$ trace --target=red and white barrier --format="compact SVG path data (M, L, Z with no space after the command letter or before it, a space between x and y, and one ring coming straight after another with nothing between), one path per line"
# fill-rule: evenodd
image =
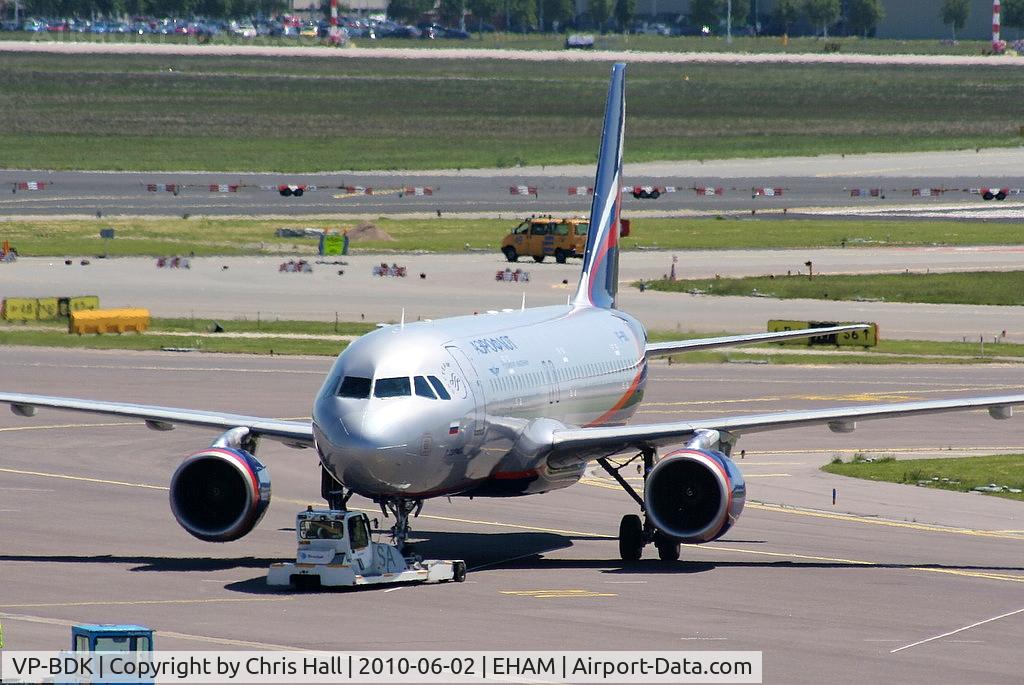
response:
M537 187L531 186L520 185L516 186L510 186L509 190L511 195L518 195L527 196L529 195L538 196Z
M1022 191L1018 188L991 188L975 188L967 190L971 194L981 195L982 199L988 201L993 199L1001 201L1006 199L1010 194L1020 194Z
M850 189L850 197L869 197L878 198L882 196L882 189L878 188L873 188L869 189Z
M943 188L914 188L910 190L913 197L936 197L941 195L947 191Z
M209 184L209 192L226 193L234 193L239 191L239 184Z
M408 195L421 196L429 196L433 194L433 189L429 187L405 187L404 190L404 194Z
M169 192L176 195L180 192L181 186L180 184L173 183L171 184L146 184L146 190L149 192Z
M41 191L46 189L49 183L45 182L31 181L15 182L15 190L28 191Z
M568 196L592 195L594 191L592 187L580 186L573 187L568 187Z
M724 191L722 187L714 187L698 186L693 188L698 196L722 196Z
M782 196L784 192L784 188L772 187L754 187L752 193L753 197L763 196L768 197Z
M373 195L373 187L353 186L343 186L341 189L350 194L365 195Z

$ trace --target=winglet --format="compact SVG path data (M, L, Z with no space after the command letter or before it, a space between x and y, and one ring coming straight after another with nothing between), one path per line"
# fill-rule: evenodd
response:
M580 281L572 304L577 307L614 308L617 291L618 271L618 249L624 121L624 78L625 64L619 62L613 66L608 93L590 217L590 225Z

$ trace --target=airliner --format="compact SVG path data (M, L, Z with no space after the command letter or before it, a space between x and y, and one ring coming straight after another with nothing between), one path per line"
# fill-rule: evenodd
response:
M33 416L39 407L138 418L153 430L171 430L177 423L223 431L209 447L187 456L171 477L170 505L177 522L191 535L210 542L234 541L251 532L266 511L272 494L269 471L255 456L260 438L318 451L322 495L332 509L344 509L353 493L373 500L394 522L391 532L397 545L406 543L410 521L431 497L516 497L550 492L576 484L593 463L607 471L634 500L640 512L621 517L618 552L626 562L640 559L646 546L653 543L661 560L679 559L681 543L705 543L723 536L738 519L747 494L743 476L730 457L740 436L754 432L822 424L839 433L853 431L858 421L959 410L986 409L996 420L1009 418L1015 405L1024 404L1024 394L896 403L697 419L680 416L676 421L653 424L628 424L642 402L651 359L687 351L832 334L865 328L857 325L650 343L640 321L616 308L625 98L624 63L612 68L599 152L587 243L577 288L567 304L386 326L353 341L337 358L314 400L311 421L291 421L218 412L4 392L0 397L19 416ZM644 486L639 492L619 473L626 464L641 464Z

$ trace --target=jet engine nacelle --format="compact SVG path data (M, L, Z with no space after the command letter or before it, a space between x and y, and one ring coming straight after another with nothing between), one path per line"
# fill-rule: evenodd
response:
M191 455L179 466L172 477L170 487L170 502L172 511L179 524L192 535L204 541L225 542L236 540L248 534L260 520L269 505L271 494L270 476L264 465L248 452L237 448L212 447Z
M746 491L743 476L731 459L717 451L683 448L667 454L656 464L647 477L644 496L646 515L663 535L685 543L702 543L714 540L725 534L738 518L744 506Z

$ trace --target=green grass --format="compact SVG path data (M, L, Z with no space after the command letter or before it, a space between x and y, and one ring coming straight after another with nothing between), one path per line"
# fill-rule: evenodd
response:
M874 462L860 461L828 464L821 468L828 473L872 480L916 485L920 481L929 481L929 487L966 492L971 491L974 487L994 484L1024 490L1024 454L1008 455L979 456L962 458L912 459L902 460L884 459ZM1024 493L986 493L1006 498L1024 501Z
M25 324L0 321L0 345L14 345L116 349L157 350L164 347L195 348L209 352L229 352L259 354L275 354L336 355L347 345L346 341L274 337L274 334L362 335L376 329L376 323L273 320L215 319L227 333L260 333L269 337L243 338L215 335L182 336L160 334L186 332L209 333L215 320L206 318L153 318L148 335L68 335L66 321L33 322L31 327ZM811 365L816 364L944 364L989 363L1001 358L1024 357L1024 345L1005 343L986 346L986 355L980 355L978 344L896 340L880 342L878 347L865 350L846 348L841 355L830 348L812 348L801 352L768 344L750 347L772 350L768 353L747 351L743 348L693 352L673 356L676 362L709 364L732 362ZM653 342L728 334L661 331L651 331L648 338Z
M317 243L314 239L276 238L273 231L282 227L310 227L335 230L351 228L361 222L295 219L279 220L225 219L110 219L9 220L0 222L1 233L25 256L97 255L106 252L111 256L155 256L193 253L201 255L315 254ZM754 249L835 247L845 240L850 244L880 245L1001 245L1024 244L1024 223L868 220L862 221L762 219L758 220L667 219L634 219L631 237L622 240L623 248L700 249ZM351 252L403 251L462 252L467 242L471 248L497 251L500 241L519 221L510 213L508 219L377 219L372 222L392 236L394 241L352 242ZM117 237L109 242L99 239L99 229L113 226ZM697 287L704 289L709 281L699 279Z
M281 338L239 338L206 336L202 337L147 335L128 333L120 335L73 335L61 330L43 331L23 330L5 326L0 328L0 346L15 345L69 348L147 350L159 350L165 348L194 348L206 352L289 355L317 355L336 356L348 345L346 341Z
M647 283L647 287L657 290L677 292L688 292L697 288L710 295L750 296L755 294L782 299L880 300L888 302L909 302L1013 306L1024 305L1024 271L986 272L871 274L816 276L811 280L805 275L727 279L661 280Z
M525 63L503 60L426 60L157 56L77 56L6 54L0 76L0 122L0 167L74 169L309 171L349 169L475 168L594 162L608 77L607 63ZM626 157L630 161L921 150L1018 145L1021 121L1016 96L1024 90L1024 69L1002 69L998 78L979 79L977 67L917 67L837 65L697 65L634 64L630 67Z

